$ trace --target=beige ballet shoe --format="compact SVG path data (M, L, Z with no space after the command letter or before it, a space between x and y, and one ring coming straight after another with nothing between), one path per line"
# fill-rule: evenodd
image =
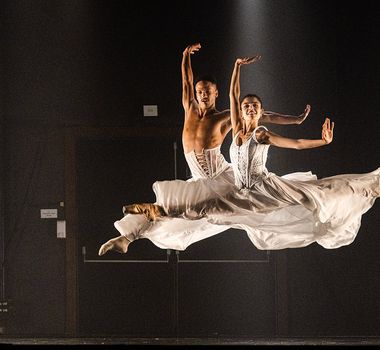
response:
M101 256L108 252L109 250L113 250L120 253L126 253L128 249L129 244L132 242L126 238L127 237L121 235L121 236L111 239L102 245L99 250L98 255Z
M167 216L167 215L162 207L158 205L149 203L143 203L139 204L134 204L123 206L123 211L124 215L129 214L144 214L148 221L154 221L161 217Z

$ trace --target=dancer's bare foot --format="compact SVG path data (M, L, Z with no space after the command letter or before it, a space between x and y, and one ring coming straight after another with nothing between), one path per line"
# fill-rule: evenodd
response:
M112 250L116 251L120 253L126 253L128 249L128 247L131 242L125 236L121 235L121 236L111 239L102 245L99 250L98 254L99 256L103 255L110 250Z
M165 216L167 215L162 207L158 205L149 203L142 203L138 204L134 204L128 205L123 206L123 211L124 215L128 214L144 214L148 221L154 221L161 217Z

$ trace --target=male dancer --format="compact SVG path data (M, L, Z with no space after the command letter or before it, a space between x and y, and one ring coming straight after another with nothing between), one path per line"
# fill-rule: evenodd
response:
M185 113L184 124L182 138L183 147L186 159L194 178L201 177L216 177L226 170L230 173L231 169L230 164L226 162L223 156L220 152L220 148L226 136L231 129L230 110L217 111L216 106L216 100L218 96L218 90L215 80L209 77L201 77L195 83L195 87L191 64L190 55L193 54L201 48L200 43L187 46L183 53L182 66L182 102ZM303 113L298 116L292 116L269 112L264 111L262 118L262 123L289 124L301 124L306 118L311 110L308 104Z
M220 111L216 109L216 100L218 96L217 82L211 77L202 77L195 82L195 86L190 56L201 48L201 44L197 43L188 46L184 49L181 67L182 77L182 102L185 113L182 140L185 157L192 175L192 180L199 178L211 178L229 183L234 183L234 175L232 167L225 159L220 149L225 137L231 129L230 110ZM191 244L226 230L228 226L219 226L213 225L202 219L195 222L187 220L175 219L164 221L155 221L156 217L165 216L159 207L152 204L134 204L123 206L124 218L115 222L115 226L122 235L109 240L100 247L98 255L102 255L111 249L125 254L131 241L141 238L147 238L161 248L183 250ZM311 110L308 104L303 113L298 116L284 115L272 112L264 112L262 122L281 124L300 124L305 120Z

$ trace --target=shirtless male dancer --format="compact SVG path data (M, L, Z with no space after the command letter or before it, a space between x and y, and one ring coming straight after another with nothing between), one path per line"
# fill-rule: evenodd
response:
M201 178L218 178L234 183L234 174L231 164L226 161L220 149L223 142L231 128L230 109L220 111L216 109L216 100L218 96L217 83L211 77L202 77L195 82L195 86L190 56L201 48L200 42L188 46L184 49L181 67L182 77L182 102L185 114L182 139L184 154L194 180ZM117 221L123 225L117 226L118 231L123 231L123 226L128 230L128 234L123 234L108 241L99 248L99 256L110 250L114 250L121 253L126 253L131 242L138 238L140 232L144 230L146 220L140 215L128 215L129 222ZM303 113L298 116L285 115L273 112L265 111L260 121L265 123L284 124L301 124L306 118L310 111L310 105L307 105ZM159 206L146 203L127 205L123 207L124 214L142 214L151 221L164 215Z
M218 91L216 82L211 79L206 77L198 79L195 83L195 95L194 92L194 79L191 64L190 55L197 51L201 48L201 44L197 43L186 47L183 53L182 66L182 103L185 111L185 115L182 139L183 147L186 159L189 164L193 177L197 177L201 175L197 172L193 173L193 170L201 170L198 165L194 168L197 158L204 172L202 177L215 177L224 169L230 168L230 164L225 161L223 156L220 152L220 147L231 128L230 109L219 111L216 108L216 100L218 96ZM310 105L307 105L303 113L298 116L292 116L280 114L274 112L264 111L262 118L262 123L289 124L301 124L306 118L310 111ZM209 150L218 155L207 160ZM215 164L215 161L220 161L220 163ZM205 162L206 158L206 165L202 166Z

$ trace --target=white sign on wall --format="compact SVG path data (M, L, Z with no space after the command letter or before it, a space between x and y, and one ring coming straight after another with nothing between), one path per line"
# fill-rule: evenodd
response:
M56 218L58 217L58 213L57 209L40 209L40 212L41 218L45 219L46 218Z
M66 238L66 221L64 220L57 220L57 238Z

